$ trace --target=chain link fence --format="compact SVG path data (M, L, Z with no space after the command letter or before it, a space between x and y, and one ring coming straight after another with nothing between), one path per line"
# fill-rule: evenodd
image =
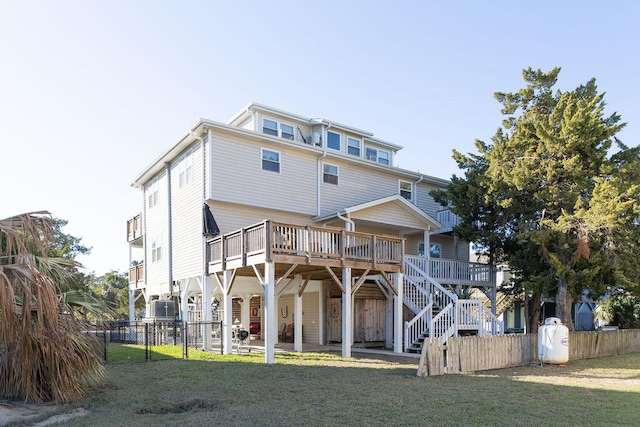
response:
M99 351L106 363L120 363L181 358L188 358L190 349L217 352L222 353L223 337L222 322L196 322L174 321L168 322L116 321L92 326L90 330L97 338Z

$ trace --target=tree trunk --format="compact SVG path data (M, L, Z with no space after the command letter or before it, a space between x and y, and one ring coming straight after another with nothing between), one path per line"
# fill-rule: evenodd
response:
M541 297L540 293L536 293L530 296L525 296L525 306L527 310L525 314L526 322L527 333L537 333L539 321L540 319L541 307L540 303Z
M558 288L556 298L556 315L561 321L570 331L574 331L575 329L571 316L571 310L573 302L573 298L571 296L568 288L568 284L560 277L558 280Z

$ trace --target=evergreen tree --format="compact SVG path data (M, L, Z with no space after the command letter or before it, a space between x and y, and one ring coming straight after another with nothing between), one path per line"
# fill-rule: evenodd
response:
M505 119L493 138L491 145L476 144L481 154L462 157L456 152L454 158L472 160L461 165L475 166L481 176L470 174L471 167L467 167L464 182L454 177L446 195L436 195L436 199L457 203L465 195L472 201L453 209L462 217L465 230L456 230L459 234L474 237L470 230L475 219L482 231L474 233L482 242L489 242L497 248L497 261L506 261L517 274L514 289L525 290L532 298L529 308L534 311L541 295L556 297L556 316L572 329L571 305L586 289L594 295L603 295L608 288L616 287L633 290L638 288L638 224L640 200L640 189L638 148L630 149L617 140L616 135L624 126L617 114L604 115L604 94L598 93L594 79L570 92L552 92L561 68L555 68L547 73L529 68L523 71L526 87L515 93L496 93L496 98L501 104ZM483 216L483 212L491 212L491 216Z

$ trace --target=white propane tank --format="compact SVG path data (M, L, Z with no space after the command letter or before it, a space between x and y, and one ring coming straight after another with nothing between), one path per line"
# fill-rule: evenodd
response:
M538 358L541 363L558 364L563 364L567 362L569 358L569 343L568 328L562 324L559 318L552 317L545 320L545 324L539 327L538 334Z

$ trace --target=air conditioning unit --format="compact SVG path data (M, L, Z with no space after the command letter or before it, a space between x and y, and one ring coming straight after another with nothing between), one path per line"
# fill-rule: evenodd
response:
M312 135L312 141L313 145L317 146L321 146L322 144L322 138L320 133L318 132L314 132Z
M175 318L175 304L173 300L165 299L160 299L158 300L151 301L149 309L150 309L150 318L156 320L173 321Z

